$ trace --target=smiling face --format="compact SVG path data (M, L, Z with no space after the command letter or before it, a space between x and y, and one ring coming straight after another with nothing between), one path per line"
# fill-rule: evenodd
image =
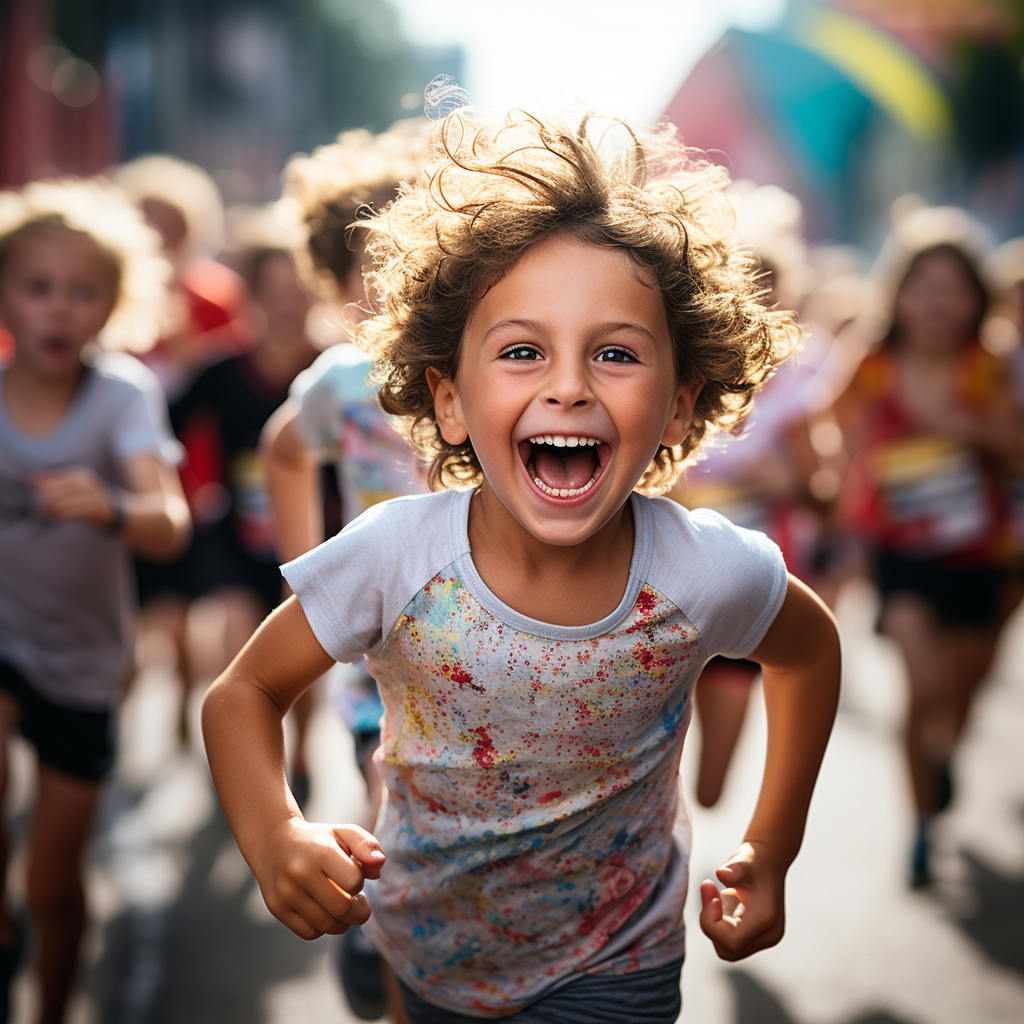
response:
M537 244L476 303L465 329L455 380L433 378L436 417L444 439L456 445L469 437L484 474L480 498L488 514L543 543L563 546L579 544L622 519L625 502L660 446L680 444L690 423L699 385L678 382L670 334L661 295L624 252L557 236Z
M16 241L0 269L0 320L15 338L15 364L35 376L44 378L73 376L81 372L81 352L86 344L95 339L109 317L116 296L115 271L111 261L90 236L61 228L40 227L28 231Z

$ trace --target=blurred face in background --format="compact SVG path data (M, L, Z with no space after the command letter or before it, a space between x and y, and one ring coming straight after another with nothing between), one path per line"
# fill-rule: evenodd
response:
M963 257L950 250L937 250L919 256L912 264L897 293L894 311L896 334L899 339L930 347L944 348L952 344L962 344L976 337L986 305L985 297Z
M86 344L94 340L111 313L117 294L117 269L112 260L89 235L62 228L34 228L25 232L14 244L0 270L0 321L15 338L15 362L36 376L60 378L81 372L81 353Z
M286 252L272 252L263 258L254 276L252 286L252 296L263 317L267 333L276 337L305 337L306 318L311 304L311 297L298 278L293 260Z

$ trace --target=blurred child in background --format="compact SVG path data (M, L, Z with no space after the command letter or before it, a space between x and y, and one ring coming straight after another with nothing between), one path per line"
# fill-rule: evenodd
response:
M365 313L363 234L352 230L360 214L382 209L394 198L400 181L416 179L425 156L427 121L411 118L376 136L362 130L343 133L335 143L291 160L286 170L284 196L303 225L303 244L295 256L306 280L322 297L313 319L334 330L333 343L293 384L288 401L272 417L263 433L263 451L283 561L297 557L326 539L319 485L321 464L332 466L342 500L341 523L350 521L376 502L425 488L413 452L379 407L376 388L370 384L370 357L350 342L348 333ZM358 762L373 791L371 819L376 816L378 790L370 760L379 740L380 703L372 680L363 671L345 687L341 703L356 742Z
M241 329L246 289L238 274L215 258L225 246L225 217L219 190L208 173L196 165L166 154L143 156L115 170L114 182L137 204L147 222L159 233L163 250L172 267L168 310L158 341L143 357L162 383L169 402L176 400L200 371L211 362L240 351L246 340Z
M0 371L0 734L5 747L0 764L0 789L6 789L6 743L17 730L37 749L38 761L26 885L43 1024L62 1022L73 982L86 915L81 862L101 787L113 761L116 708L132 667L134 602L129 553L160 559L173 556L185 542L190 520L174 464L178 455L158 381L137 359L97 347L101 332L144 350L154 339L167 269L153 233L119 192L95 182L61 181L29 185L20 193L0 194L0 320L14 338L13 357ZM7 1020L8 991L24 937L6 889L0 912L0 1020ZM0 843L0 876L6 879L7 843Z
M139 357L157 374L172 409L201 371L211 363L243 351L250 341L245 326L245 284L239 274L217 259L226 242L225 216L220 193L212 177L199 166L165 154L150 154L118 167L113 180L137 206L158 235L172 271L165 314L156 343ZM194 588L187 564L159 564L137 557L135 565L141 611L140 662L168 659L187 694L203 670L196 663L196 646L189 622L190 594ZM197 422L178 433L185 454L178 469L194 520L198 525L222 515L218 452L210 446L211 435ZM185 716L180 723L181 739L188 739L188 722Z
M270 415L281 405L296 374L310 365L319 352L309 339L305 324L312 297L297 276L286 220L273 205L263 210L239 211L234 228L237 243L231 255L247 285L246 350L206 367L171 407L172 423L179 437L191 437L205 454L208 476L197 495L193 543L167 579L173 597L187 604L206 597L215 598L224 616L213 671L220 671L243 645L263 617L280 601L281 591L277 545L258 447L260 432ZM199 680L186 675L182 723L187 724L189 690Z
M953 795L952 762L975 695L993 660L1012 549L1002 472L1016 452L1019 410L1003 364L978 342L989 300L966 217L958 210L921 208L905 216L879 260L892 282L888 327L834 407L852 461L840 505L843 516L865 542L881 600L880 629L897 643L906 667L908 697L903 742L917 819L910 868L910 883L919 887L932 881L932 828L936 815L947 807Z
M400 182L416 180L425 158L428 121L411 118L374 137L365 131L346 132L333 144L292 160L285 173L285 201L291 202L306 231L298 262L324 301L316 311L322 323L335 324L340 336L292 385L288 401L271 417L263 431L262 448L282 560L289 562L325 540L320 466L331 465L342 501L341 522L345 524L379 501L425 490L425 478L408 443L378 406L377 387L370 384L371 358L350 342L344 328L352 329L365 312L363 233L351 230L361 212L384 209L396 194ZM357 763L368 787L370 826L379 812L381 781L372 758L380 742L381 703L376 686L362 660L333 673L333 696L352 735ZM372 1019L384 1012L380 958L362 936L361 929L353 928L342 939L341 976L348 1001L358 1015ZM301 805L308 785L304 740L316 692L311 689L296 703L291 716L298 726L291 757L290 782Z
M986 280L991 282L995 292L992 312L983 328L983 341L987 349L997 355L1005 364L1018 407L1024 411L1024 237L1017 237L1001 244L985 261ZM1024 598L1024 430L1020 442L1006 469L1005 479L1010 507L1011 526L1016 546L1016 556L1003 615L1008 618Z

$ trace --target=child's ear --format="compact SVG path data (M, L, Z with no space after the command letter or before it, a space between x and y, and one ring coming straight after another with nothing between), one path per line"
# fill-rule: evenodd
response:
M430 367L426 371L427 380L433 396L434 414L442 437L450 444L459 445L469 439L457 386L454 380L444 376L436 368Z
M673 447L681 443L684 439L692 422L694 409L702 387L702 383L693 383L683 382L679 387L673 402L661 441L662 445Z

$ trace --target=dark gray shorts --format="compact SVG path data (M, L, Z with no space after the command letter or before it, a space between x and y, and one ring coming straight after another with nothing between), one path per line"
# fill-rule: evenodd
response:
M480 1024L480 1020L492 1020L517 1024L675 1024L681 1011L680 977L682 960L663 967L624 974L581 974L515 1014L497 1018L486 1018L461 1014L437 1007L423 999L400 981L403 1001L411 1024Z
M88 781L98 781L108 774L114 762L116 729L114 712L109 709L94 710L71 708L56 704L37 692L16 668L0 659L0 688L12 694L21 706L20 732L36 749L41 761L72 776Z

